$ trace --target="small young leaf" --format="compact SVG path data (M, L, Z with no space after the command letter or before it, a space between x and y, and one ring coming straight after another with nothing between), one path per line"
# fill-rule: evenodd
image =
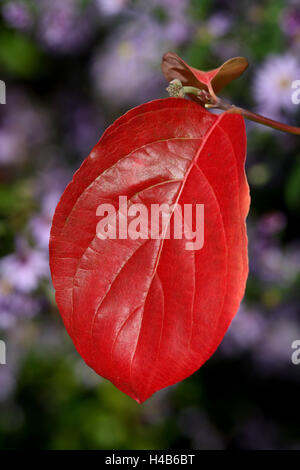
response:
M169 82L175 79L178 79L182 82L183 86L190 86L211 92L211 89L216 94L232 81L240 76L248 67L248 61L242 57L231 58L218 68L205 72L191 67L187 64L176 54L172 52L168 52L164 54L162 61L162 70L165 77Z

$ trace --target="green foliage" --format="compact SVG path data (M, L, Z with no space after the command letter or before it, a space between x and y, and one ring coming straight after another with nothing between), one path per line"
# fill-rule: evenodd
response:
M34 41L29 38L14 31L2 30L0 33L0 42L1 46L0 51L0 63L2 70L5 70L9 74L18 78L28 79L35 78L46 72L45 68L46 64L42 53Z

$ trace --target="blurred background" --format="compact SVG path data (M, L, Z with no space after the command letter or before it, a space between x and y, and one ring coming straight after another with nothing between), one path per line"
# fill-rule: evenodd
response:
M0 448L39 449L300 449L300 367L291 363L292 342L300 338L300 139L250 123L248 127L248 150L247 169L253 204L248 220L250 263L250 272L245 299L218 351L197 373L179 384L159 392L141 406L99 377L85 365L76 352L64 328L55 304L48 265L48 238L53 211L67 183L110 123L131 107L151 99L166 97L166 83L160 71L161 54L168 50L177 52L194 67L212 69L231 56L246 55L251 65L246 74L228 87L223 96L240 105L282 121L300 125L300 107L291 102L291 82L300 78L300 6L297 0L219 0L1 0L0 5L0 79L6 82L6 105L0 105L0 337L7 345L7 365L0 365Z

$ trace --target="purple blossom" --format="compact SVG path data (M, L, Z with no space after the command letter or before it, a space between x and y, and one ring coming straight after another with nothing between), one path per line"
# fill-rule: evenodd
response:
M41 212L33 217L28 224L29 228L38 247L44 250L48 250L50 234L52 220L54 213L56 207L60 198L62 191L56 191L54 190L43 196L41 206Z
M251 271L256 274L258 278L265 282L274 283L279 283L282 279L282 271L283 255L278 245L273 243L269 243L258 241L252 245L252 257L250 261L251 265Z
M0 164L5 165L12 164L19 161L24 158L24 136L18 134L16 131L5 124L0 127Z
M92 74L96 87L107 101L123 106L133 105L145 100L157 98L158 88L164 86L165 82L159 72L162 54L169 49L173 49L188 39L191 35L192 30L191 23L185 13L188 2L184 1L154 0L150 3L143 0L140 6L134 9L134 20L124 26L108 39L107 45L96 54L92 66ZM158 10L164 12L161 19Z
M284 120L284 113L291 114L296 111L297 107L292 103L292 82L300 78L300 65L298 60L292 55L287 54L285 55L271 55L266 60L258 69L255 76L253 86L253 95L256 102L258 112L274 119Z
M51 2L47 0L40 0L40 19L38 29L38 35L41 41L47 48L56 52L68 53L76 51L86 45L90 40L94 30L94 23L93 18L88 7L80 6L80 2L76 0L52 0Z
M266 225L261 231L261 222L260 222L258 231L254 233L250 233L250 271L261 280L268 283L275 283L287 286L292 285L300 272L300 245L291 243L283 249L279 246L279 241L273 236L277 234L275 230L272 235L266 232ZM270 225L267 229L270 230Z
M158 69L162 54L165 49L156 34L152 23L147 22L144 24L134 23L127 28L119 31L120 32L110 39L104 51L102 49L95 58L92 67L92 73L96 87L104 98L111 103L117 106L136 104L143 100L157 97L156 93L159 85L164 83L162 77L158 73Z
M14 96L10 97L11 108L9 112L8 118L10 122L19 132L23 134L28 146L44 144L50 136L50 126L49 111L43 108L38 104L32 103L31 97L19 92L15 92Z
M33 317L39 313L40 307L38 300L30 297L29 296L19 292L7 290L0 286L0 330L5 330L14 327L17 321L23 319L29 319Z
M213 41L211 45L212 50L215 55L220 58L221 61L223 62L227 60L231 57L239 56L240 52L239 48L237 44L237 43L233 41L228 39L222 38L221 41L221 45L219 41Z
M61 190L55 189L45 194L42 199L42 212L43 216L47 217L50 219L52 219L56 207L58 203L62 193L62 192L63 187Z
M221 350L224 354L229 355L234 354L238 351L243 351L248 350L256 346L263 336L267 325L263 315L259 311L251 309L244 304L242 304L238 312L234 318L228 331L221 345Z
M18 239L17 244L17 249L15 253L8 255L1 259L0 264L0 274L2 279L11 286L21 292L27 293L31 292L37 288L40 281L41 280L49 277L49 269L47 256L42 251L31 249L23 239Z
M49 170L39 175L39 179L37 187L36 196L37 200L40 204L40 212L31 218L28 223L28 227L39 249L48 251L50 232L53 217L55 209L69 179L69 175L63 171L57 169L53 171Z
M42 171L38 173L38 175L35 186L35 191L34 195L40 207L40 213L35 215L43 217L49 224L51 222L55 209L64 190L71 178L72 172L63 168L46 168Z
M35 195L37 200L40 204L41 209L40 214L51 221L56 207L63 192L67 184L69 183L72 174L69 170L54 168L56 169L48 169L38 174L38 180L36 186L36 191Z
M229 16L224 13L219 12L214 14L206 21L206 27L210 35L215 38L219 38L224 36L229 32L232 25L232 20Z
M266 236L270 236L275 235L286 227L286 223L287 223L285 214L282 212L274 212L272 213L266 214L259 219L258 224L258 229L262 234Z
M29 227L36 243L37 243L38 247L42 249L48 249L50 235L51 225L51 218L44 215L37 215L31 219L29 223Z
M191 37L191 33L194 31L194 27L186 12L187 8L189 4L188 0L153 0L150 2L147 0L142 1L142 7L145 13L152 17L153 27L153 33L163 41L169 42L169 50L185 42ZM163 14L164 14L162 20L156 20L154 12L162 10Z
M26 4L22 2L18 1L6 2L2 7L2 13L3 17L8 24L14 28L26 31L31 27L33 22L31 14Z
M300 33L300 10L299 6L293 6L295 7L288 8L284 13L282 17L281 24L281 26L284 32L288 37L292 38L296 38Z
M48 115L45 110L38 105L33 103L29 97L19 90L11 90L5 108L5 113L0 124L0 164L14 164L19 162L26 158L26 156L39 146L43 145L48 140L50 125Z
M93 104L84 102L77 97L66 95L68 96L64 99L63 106L64 122L66 129L65 133L67 146L73 151L77 151L81 157L87 156L98 141L104 129L104 121L103 117L97 108Z
M130 2L130 0L96 0L96 3L101 13L102 14L106 16L113 16L118 14L121 13Z
M52 216L55 208L66 186L69 182L72 175L72 171L68 169L56 167L51 166L38 173L35 189L36 189L36 197L38 202L42 204L42 212L51 216Z

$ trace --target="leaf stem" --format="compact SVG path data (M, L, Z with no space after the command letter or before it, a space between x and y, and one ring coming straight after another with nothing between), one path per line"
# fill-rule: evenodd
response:
M272 128L281 131L296 135L300 135L300 128L282 123L271 119L253 112L240 108L234 106L229 112L241 114L242 115L246 118L250 120Z
M190 86L183 86L179 79L174 79L169 85L167 89L170 95L184 98L186 94L190 94L195 95L201 105L208 109L214 108L223 110L227 112L239 114L248 119L274 129L296 135L300 135L300 128L298 127L288 125L271 119L261 115L236 106L216 96L212 89L208 91Z

